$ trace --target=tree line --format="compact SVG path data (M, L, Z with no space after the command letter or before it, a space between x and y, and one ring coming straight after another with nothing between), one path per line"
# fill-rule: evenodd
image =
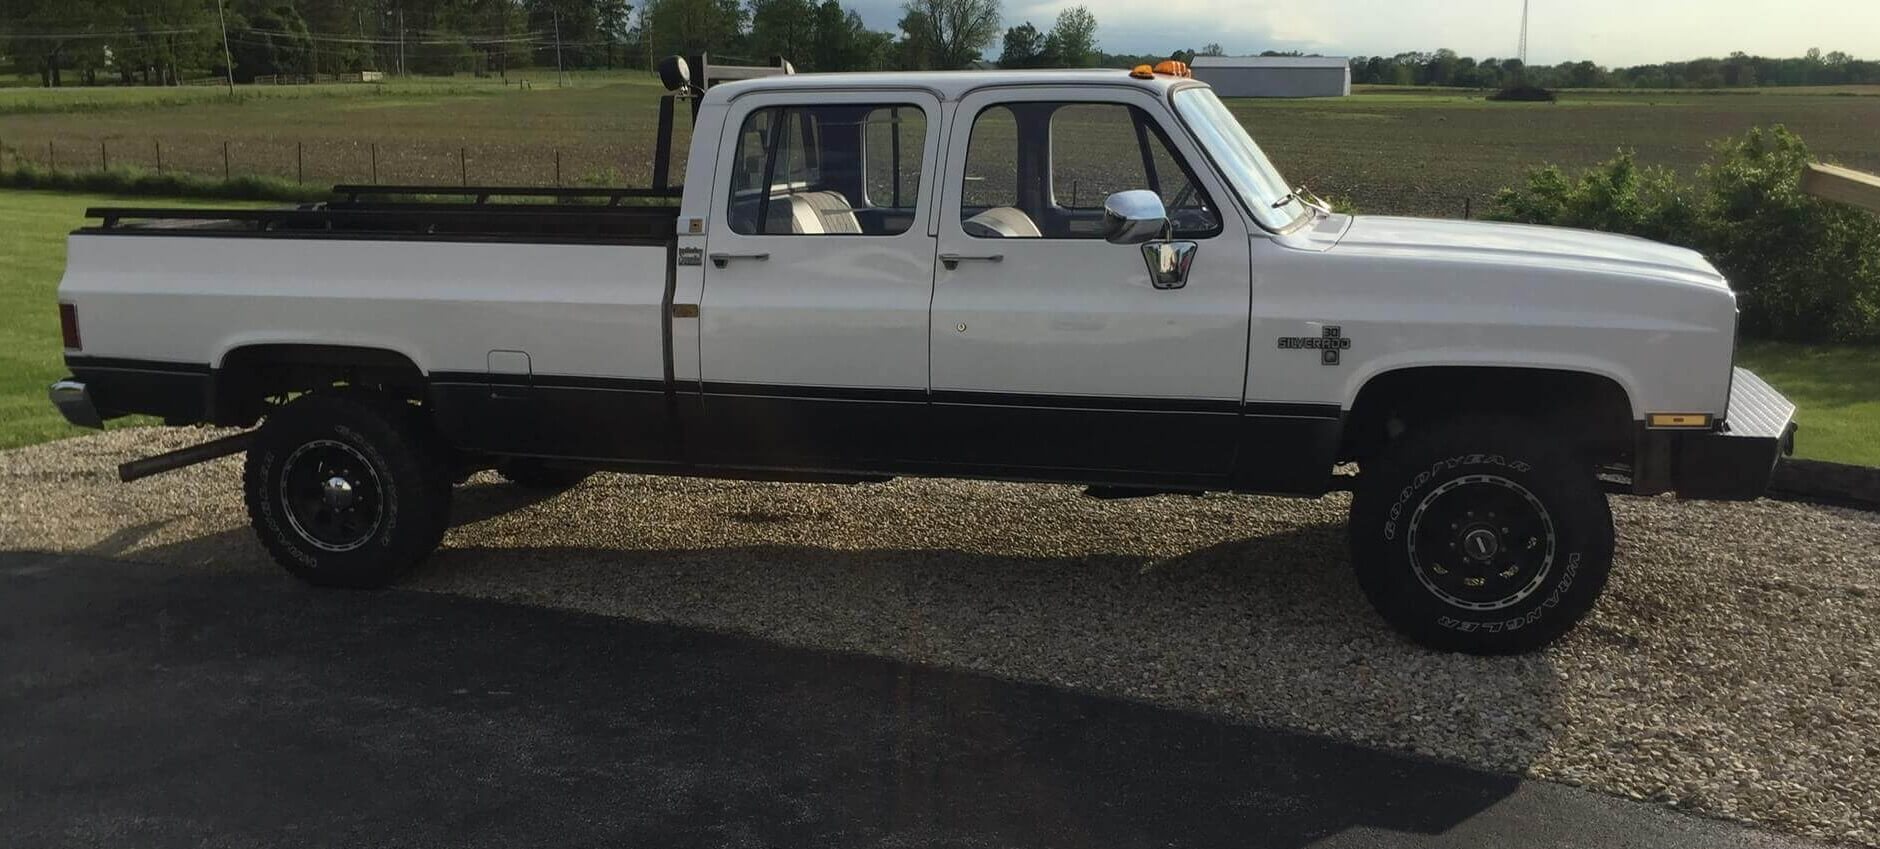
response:
M269 75L321 75L374 71L396 74L507 74L511 69L647 67L659 56L705 52L751 63L782 55L803 71L956 69L986 65L982 57L997 48L997 65L1008 68L1128 66L1226 53L1220 44L1149 55L1104 53L1097 40L1097 18L1083 5L1062 10L1045 30L1028 21L1006 29L1000 0L905 0L893 31L875 31L839 0L545 0L7 0L0 4L0 64L49 86L103 83L173 85L189 77L232 75L239 82ZM1355 83L1497 88L1519 83L1556 87L1716 88L1748 86L1880 83L1880 63L1813 49L1803 57L1773 58L1734 53L1727 57L1613 68L1585 61L1526 67L1517 59L1477 59L1442 50L1350 59Z
M659 56L705 52L757 64L780 55L804 71L951 69L971 67L1000 39L1003 13L1000 0L907 0L895 31L872 31L856 11L837 0L465 0L9 0L0 7L0 63L47 86L108 84L176 85L188 78L229 75L241 83L272 75L312 76L377 71L392 74L507 74L511 69L647 67ZM1049 31L1040 33L1030 22L1005 32L1004 58L1010 67L1085 66L1116 61L1098 50L1095 17L1082 6L1061 13Z
M1547 65L1524 66L1519 59L1486 58L1481 60L1458 55L1455 50L1441 49L1434 52L1408 52L1390 56L1353 57L1351 61L1353 83L1370 84L1498 88L1519 83L1547 87L1580 88L1706 89L1761 86L1880 84L1880 62L1857 59L1844 52L1811 49L1802 57L1774 58L1735 52L1726 57L1611 68L1586 60Z

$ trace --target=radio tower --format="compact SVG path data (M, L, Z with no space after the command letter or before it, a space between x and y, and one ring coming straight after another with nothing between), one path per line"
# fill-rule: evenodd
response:
M1529 0L1523 0L1523 7L1517 56L1524 68L1527 64L1528 42Z

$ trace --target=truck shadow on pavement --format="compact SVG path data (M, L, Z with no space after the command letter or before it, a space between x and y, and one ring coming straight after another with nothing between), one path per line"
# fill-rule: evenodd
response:
M1518 791L1516 778L1131 701L867 656L804 649L702 630L400 590L374 594L309 591L285 581L251 575L161 577L91 557L0 553L8 652L0 710L14 753L0 769L0 806L17 812L6 831L33 846L87 841L82 835L143 845L186 845L210 838L242 845L301 845L353 833L380 845L598 845L906 845L1301 846L1348 831L1440 836Z
M406 588L516 602L703 629L783 644L972 672L1276 727L1294 728L1519 774L1545 752L1564 719L1559 678L1548 656L1481 658L1427 652L1402 640L1378 620L1350 577L1342 524L1323 522L1157 558L1099 552L1077 556L1020 555L958 548L841 548L810 543L787 544L717 531L724 516L695 516L697 547L640 547L641 530L627 520L602 528L544 528L534 507L544 496L494 484L460 488L452 540L403 583ZM137 558L165 562L241 561L242 571L275 572L245 527L145 550ZM815 537L786 528L795 504L779 498L761 522L739 510L729 520L762 534ZM545 545L604 533L617 545ZM309 592L280 577L288 591Z

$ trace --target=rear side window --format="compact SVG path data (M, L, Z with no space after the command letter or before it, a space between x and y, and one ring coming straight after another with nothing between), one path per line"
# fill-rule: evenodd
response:
M750 112L742 123L733 160L728 206L731 231L746 235L843 235L890 236L905 233L912 225L918 203L927 130L924 111L912 104L770 106Z

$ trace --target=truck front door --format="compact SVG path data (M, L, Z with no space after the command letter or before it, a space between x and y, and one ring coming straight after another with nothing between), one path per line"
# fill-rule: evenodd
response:
M1085 86L1062 89L988 90L964 98L949 132L931 330L933 417L929 456L947 464L1047 478L1206 484L1227 476L1238 439L1249 329L1249 235L1240 216L1215 204L1228 198L1184 135L1165 124L1166 109L1147 91ZM1109 193L1139 189L1153 190L1170 210L1175 238L1197 244L1185 285L1158 289L1139 246L1110 244L1102 236L1102 209Z
M876 468L904 456L927 400L928 338L934 246L926 221L930 204L923 166L938 159L940 103L926 91L771 92L736 98L727 114L703 263L706 277L698 313L703 423L689 444L694 459L712 463L771 467Z

